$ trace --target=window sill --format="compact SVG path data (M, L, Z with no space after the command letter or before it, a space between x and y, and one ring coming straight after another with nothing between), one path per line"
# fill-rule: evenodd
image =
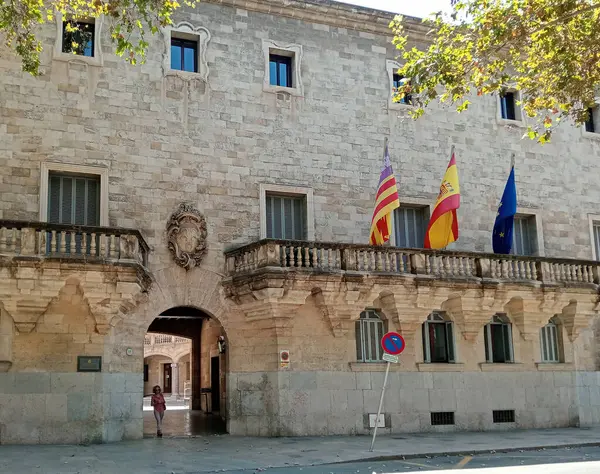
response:
M391 110L405 110L407 111L416 109L414 105L397 102L393 102L391 99L388 103L388 109Z
M516 127L525 128L526 126L525 122L522 120L514 120L497 117L497 122L499 125Z
M180 70L169 69L165 71L165 77L171 76L174 77L178 77L184 80L188 80L199 79L205 82L207 82L205 75L199 72L195 72Z
M351 372L385 372L386 370L387 362L383 361L384 362L350 362L349 365ZM397 368L402 367L402 362L396 364L392 362L390 369L393 370L395 366Z
M540 371L572 371L576 369L573 363L557 363L541 362L536 364L536 368Z
M263 91L269 93L277 94L278 93L284 93L293 96L301 97L303 95L301 90L297 87L292 87L276 86L268 84L263 84Z
M495 372L493 371L502 372L516 372L523 371L523 363L491 363L485 362L487 363L481 363L479 364L481 371L488 372Z
M421 372L463 372L465 367L463 363L417 363L418 370Z
M98 57L94 56L93 57L61 52L55 52L53 56L53 60L65 62L77 62L93 66L103 66L103 61L102 57Z
M600 133L598 132L589 132L585 130L582 130L582 135L585 139L586 138L597 140L600 140Z

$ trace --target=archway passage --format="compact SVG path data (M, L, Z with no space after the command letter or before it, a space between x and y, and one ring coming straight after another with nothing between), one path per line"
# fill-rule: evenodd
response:
M227 364L224 341L225 333L220 323L203 311L193 307L179 306L163 312L152 321L145 336L144 345L144 437L156 436L156 423L150 401L153 385L160 385L163 390L167 407L163 422L163 437L198 436L226 433L227 412L226 383Z

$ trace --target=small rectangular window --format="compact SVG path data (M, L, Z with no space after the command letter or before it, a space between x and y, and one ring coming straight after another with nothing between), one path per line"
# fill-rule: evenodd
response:
M454 412L431 412L431 426L444 425L455 425L454 416Z
M292 78L292 62L293 58L290 56L285 56L274 54L269 54L269 77L270 85L286 87L293 87Z
M515 216L514 221L513 242L513 246L511 250L512 254L524 256L534 256L537 252L537 236L535 220L535 216Z
M267 238L290 240L302 240L306 239L306 198L303 196L286 196L266 194L266 212Z
M595 113L597 108L593 107L594 108L588 108L587 113L588 111L588 117L585 123L585 129L587 132L594 133L596 132L596 126L594 118Z
M407 84L410 80L401 76L395 72L393 75L393 93L395 94L399 88ZM408 105L412 104L412 97L410 94L406 94L398 103L406 104Z
M515 410L493 410L493 423L515 423Z
M197 64L198 50L198 41L178 38L171 38L171 69L192 72L198 72Z
M516 120L516 93L509 91L503 91L500 96L501 116L503 119L512 120Z
M63 24L63 34L62 51L65 53L72 53L83 56L92 57L94 56L95 38L95 26L93 23L70 21L65 21Z

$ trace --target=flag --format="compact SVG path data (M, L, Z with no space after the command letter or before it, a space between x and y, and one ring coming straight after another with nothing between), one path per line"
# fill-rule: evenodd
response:
M379 245L383 244L389 240L391 232L391 212L400 206L396 182L393 172L386 141L384 157L384 164L381 172L376 196L375 207L373 214L370 232L370 243L373 245Z
M492 241L494 253L501 254L509 254L511 250L513 241L513 235L514 219L517 209L517 200L516 187L514 173L514 165L511 169L499 206L493 229Z
M460 192L457 168L455 158L454 151L452 151L452 156L441 184L440 189L435 206L432 213L425 237L424 248L442 249L458 239L458 223L456 211L460 206Z

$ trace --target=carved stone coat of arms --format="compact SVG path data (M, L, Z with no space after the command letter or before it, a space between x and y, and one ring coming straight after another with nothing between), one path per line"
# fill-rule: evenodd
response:
M171 252L176 263L184 268L188 270L199 265L207 250L206 237L207 239L207 227L205 217L190 203L181 203L174 213L171 216L167 225L167 237L168 247Z

